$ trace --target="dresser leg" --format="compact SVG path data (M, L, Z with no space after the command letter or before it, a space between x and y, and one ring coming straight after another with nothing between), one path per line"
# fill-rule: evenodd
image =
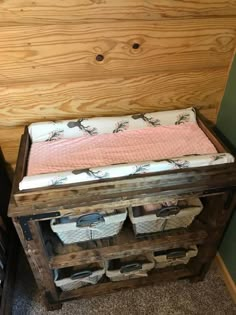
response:
M235 207L236 201L236 194L233 192L226 192L220 195L210 197L206 206L205 212L202 213L202 220L206 225L208 236L205 242L201 245L199 247L198 255L190 261L189 266L194 275L190 280L192 282L203 281L210 267L212 262L216 255L219 245L224 233L225 228L228 222Z
M62 303L57 302L53 302L53 301L50 296L51 295L46 293L44 297L44 304L48 312L49 311L53 311L60 310L62 307Z
M59 308L60 304L57 299L59 299L57 289L54 283L52 270L49 267L48 261L48 257L44 243L39 224L39 222L32 220L28 222L29 227L32 237L30 240L26 240L22 227L17 218L13 218L13 222L17 231L19 237L32 270L35 279L38 287L41 291L46 301L46 307L49 308L49 304L53 308Z
M202 266L201 265L202 269L199 274L194 275L194 276L189 279L190 283L195 283L200 282L204 280L207 272L209 269L209 264L207 264Z

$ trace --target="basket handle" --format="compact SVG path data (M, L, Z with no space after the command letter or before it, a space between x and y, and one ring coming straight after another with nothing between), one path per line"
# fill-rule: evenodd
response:
M88 277L92 275L92 271L88 270L83 270L85 271L82 271L72 274L70 277L71 280L75 280L84 278Z
M142 264L138 263L131 263L126 265L125 265L120 268L120 272L123 273L128 273L134 271L141 270L142 268Z
M90 226L91 224L103 222L105 221L103 215L99 213L91 213L89 214L83 215L78 218L76 222L76 226L79 227Z
M179 250L174 250L168 253L167 255L167 259L175 259L182 258L186 257L186 254L187 250L183 249L177 249Z
M166 217L171 215L175 215L179 213L181 209L179 206L167 206L165 207L164 207L156 211L156 216L159 217Z

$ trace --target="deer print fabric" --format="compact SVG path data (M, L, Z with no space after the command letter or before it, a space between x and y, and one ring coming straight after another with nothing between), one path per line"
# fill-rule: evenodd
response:
M21 182L19 188L21 190L75 183L93 181L109 178L114 178L183 168L230 163L235 160L230 153L217 153L216 149L197 124L194 109L185 110L173 111L144 114L136 114L131 116L81 119L67 121L36 123L29 126L29 132L33 142L31 148L28 166L28 173Z
M137 130L154 127L173 125L178 125L190 122L196 122L196 116L193 108L190 108L183 110L165 111L161 112L136 114L127 116L113 117L105 117L87 118L89 119L82 118L74 120L57 121L53 122L54 121L34 123L29 126L29 132L32 142L37 142L52 141L69 138L76 138L86 136L92 136L102 134L109 134L123 132L129 130Z

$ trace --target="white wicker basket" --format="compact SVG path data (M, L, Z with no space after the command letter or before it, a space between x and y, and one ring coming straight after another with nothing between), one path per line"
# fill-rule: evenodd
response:
M69 244L91 240L104 238L111 237L119 233L127 216L127 209L120 209L110 213L105 213L103 212L86 214L81 216L75 217L66 217L58 219L51 219L51 228L58 236L64 244Z
M132 256L124 258L112 260L108 262L108 267L106 270L106 276L112 281L119 281L136 278L142 277L146 277L148 274L147 272L154 268L155 264L152 256L150 255L141 255L139 256Z
M77 289L81 287L98 283L105 273L105 267L103 263L94 263L79 269L73 268L54 270L54 281L56 286L60 288L61 288L62 291L69 291L75 289Z
M179 248L170 250L163 252L156 252L154 253L155 267L158 268L164 268L166 267L173 266L181 264L187 264L191 258L197 256L198 252L198 248L194 245L187 248Z
M155 211L144 211L143 207L139 207L129 208L129 216L132 223L134 231L136 235L143 234L159 232L166 230L174 229L189 226L197 215L202 211L203 207L200 199L196 198L191 198L184 201L179 201L177 205L170 206L164 207Z

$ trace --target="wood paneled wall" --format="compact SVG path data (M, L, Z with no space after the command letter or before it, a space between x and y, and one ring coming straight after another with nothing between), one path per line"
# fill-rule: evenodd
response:
M200 109L204 116L214 123L227 79L229 66L236 46L236 0L189 1L171 0L135 0L57 0L2 0L0 4L0 142L8 162L15 165L20 136L24 125L36 121L95 116L114 115L170 109L194 106Z

